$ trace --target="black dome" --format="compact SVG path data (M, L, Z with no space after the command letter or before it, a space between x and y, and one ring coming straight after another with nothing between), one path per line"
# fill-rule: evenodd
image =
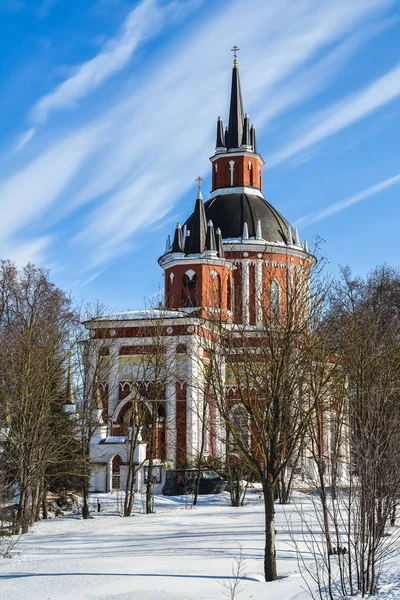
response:
M256 237L257 220L261 220L261 231L263 239L272 242L286 242L289 223L272 205L262 198L256 195L243 193L231 193L233 194L220 195L215 197L204 204L207 221L211 219L215 229L220 228L222 233L222 238L225 240L229 238L242 238L244 223L247 222L249 237ZM191 230L193 214L185 222L188 229Z

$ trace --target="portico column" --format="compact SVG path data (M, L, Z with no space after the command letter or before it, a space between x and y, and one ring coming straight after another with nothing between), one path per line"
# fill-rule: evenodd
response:
M200 375L199 362L201 359L202 351L195 339L191 339L188 360L188 374L187 397L187 412L186 416L187 428L187 435L186 440L188 459L195 457L198 450L199 438L198 434L199 418L198 419L199 404L198 400L199 396Z
M177 434L176 411L176 360L175 343L172 343L167 346L166 357L167 355L167 369L169 373L166 386L166 458L169 463L170 461L175 469L176 464L176 452Z
M225 428L223 420L218 407L219 402L224 402L224 399L218 398L215 409L214 421L215 433L215 437L213 441L213 454L217 457L224 458L225 454L226 436ZM221 387L226 385L226 364L224 359L221 356L219 366L220 373L219 375L221 379ZM222 392L225 393L225 390Z
M111 418L119 402L119 344L117 343L111 344L109 358L110 362L109 381L109 411L108 409L109 418Z
M255 296L256 306L256 325L261 327L263 320L263 308L262 304L263 300L262 287L262 260L257 260L255 264L255 292L256 292Z

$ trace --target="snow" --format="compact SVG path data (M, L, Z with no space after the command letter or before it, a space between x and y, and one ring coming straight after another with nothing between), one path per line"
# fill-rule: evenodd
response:
M99 443L106 444L111 444L126 443L127 439L127 436L109 436L105 438Z
M185 312L176 310L150 309L148 310L138 310L121 312L103 316L96 318L95 321L128 321L133 320L164 319L184 317L188 317Z
M263 582L263 505L258 492L248 494L248 503L242 508L230 508L226 494L199 497L199 506L191 509L185 497L155 497L155 514L143 515L143 498L137 496L134 517L122 518L115 511L122 501L122 494L94 494L91 500L93 510L98 497L104 512L94 513L92 519L84 521L78 516L63 517L37 523L28 534L21 539L15 557L0 561L0 600L81 600L217 600L229 597L226 587L232 577L232 569L242 546L245 571L236 600L304 600L309 597L305 591L288 527L288 519L300 526L300 518L293 504L285 507L276 504L277 549L279 580L271 583ZM400 598L399 576L391 570L385 578L383 598ZM310 509L310 500L304 499L305 510Z

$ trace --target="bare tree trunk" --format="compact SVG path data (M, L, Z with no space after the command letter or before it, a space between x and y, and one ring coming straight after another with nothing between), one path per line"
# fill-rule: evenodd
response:
M207 415L207 396L205 396L203 401L202 420L201 441L201 445L199 454L198 459L198 466L195 484L193 502L193 506L196 506L199 492L201 473L201 462L203 458L205 442L207 427L206 419Z
M42 496L42 517L44 520L48 519L48 515L47 496L47 491L45 490Z
M265 520L265 541L264 564L264 574L266 582L277 580L276 549L275 548L275 509L274 505L275 491L275 485L265 479L262 482L264 500Z
M130 440L128 470L125 490L124 509L123 513L125 518L131 516L134 504L136 479L137 469L135 468L134 457L135 450L138 444L139 438L139 423L132 420L131 424L132 428L132 436ZM133 426L136 429L133 431Z
M156 405L153 405L153 413L151 423L151 427L149 449L148 470L148 474L146 488L146 514L149 514L153 512L153 491L152 487L153 483L153 472L154 460L155 448L156 428L157 418L156 409Z
M90 516L89 503L88 501L89 497L89 476L87 472L87 468L85 465L85 472L82 485L82 518L86 520L87 518L88 520Z

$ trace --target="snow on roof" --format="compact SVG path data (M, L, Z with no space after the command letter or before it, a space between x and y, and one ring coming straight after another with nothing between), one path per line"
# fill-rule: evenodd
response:
M120 312L102 316L94 320L107 321L116 321L160 319L166 319L187 317L186 313L182 311L174 310L153 309L149 310L140 310Z
M125 436L109 436L99 442L103 444L113 444L126 443L126 442L128 438Z

